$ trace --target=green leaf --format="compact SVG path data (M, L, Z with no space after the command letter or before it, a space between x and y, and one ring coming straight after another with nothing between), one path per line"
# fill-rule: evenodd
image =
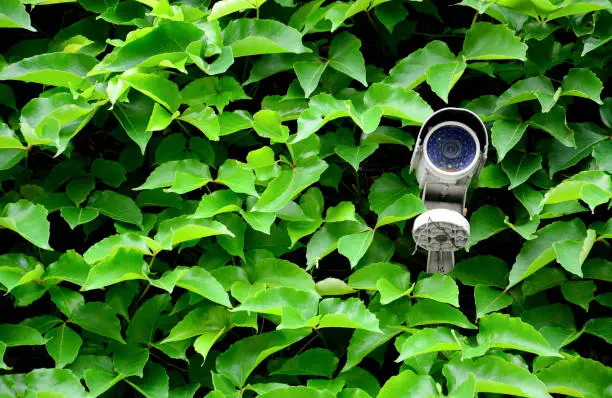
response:
M374 144L395 144L405 146L409 149L412 149L415 141L413 136L402 130L397 128L386 126L379 126L377 129L370 133L361 135L361 144L373 145Z
M612 369L594 360L585 358L569 358L557 362L539 372L537 376L546 386L549 393L562 394L568 396L579 397L598 396L609 387L609 381L612 376Z
M77 226L88 223L94 220L98 217L99 213L97 209L90 208L88 207L84 208L74 207L62 207L60 210L61 215L66 221L69 225L71 229L75 229Z
M86 200L89 195L95 186L95 180L90 176L72 179L67 185L66 188L66 195L77 205L79 205Z
M255 176L251 168L246 164L232 159L228 159L219 167L216 182L228 186L234 193L244 193L252 196L259 197L259 195L255 187Z
M355 330L350 340L347 350L347 360L341 372L345 372L353 368L357 365L368 355L377 348L383 345L402 331L402 327L390 326L385 326L385 321L389 320L390 316L384 317L380 311L377 315L381 320L381 332L375 332L359 329Z
M104 303L98 302L88 302L75 309L71 315L69 320L73 323L88 331L117 341L121 343L125 343L121 334L121 326L119 320L111 307Z
M592 154L600 170L612 173L612 163L611 159L612 149L612 140L608 139L600 143L595 146Z
M371 210L379 214L388 207L399 199L410 193L418 195L418 191L415 186L413 190L395 174L391 173L384 173L372 184L368 197Z
M365 254L372 242L375 231L373 230L368 230L357 234L345 235L338 240L338 252L348 258L353 269Z
M52 286L49 290L52 302L56 305L57 309L64 314L69 317L77 310L84 305L84 299L82 295L70 289L60 286Z
M45 341L40 333L35 329L28 326L16 324L0 324L0 331L1 341L8 347L24 346L37 345L41 345L45 343Z
M398 348L399 356L394 362L401 362L409 358L433 352L444 351L454 351L461 350L461 345L450 329L442 327L436 328L427 328L417 331L402 341Z
M593 123L581 123L577 124L571 124L571 128L575 133L574 135L576 144L576 148L570 148L562 144L556 140L552 142L549 154L549 166L551 178L556 172L561 171L573 166L592 153L595 159L604 159L606 156L599 156L600 148L604 148L605 145L610 145L612 141L606 139L605 131Z
M21 383L25 382L28 392L43 397L55 397L59 396L68 397L83 397L88 395L80 381L70 370L64 369L35 369L27 374Z
M159 227L154 239L166 250L170 250L175 246L181 243L216 235L225 235L234 236L232 232L227 229L227 227L219 222L206 219L194 219L189 216L180 216L178 217L169 219L162 222Z
M308 291L316 293L315 285L313 279L306 271L295 264L285 260L275 259L271 258L258 261L253 265L252 283L263 283L271 287L288 287L300 290Z
M189 44L202 38L203 32L194 24L185 22L171 21L150 29L145 29L126 42L123 46L118 46L90 71L88 75L104 74L110 72L119 72L138 67L152 67L162 64L169 65L183 65L188 58L185 51ZM165 44L160 47L160 43Z
M273 20L255 19L235 19L230 22L223 31L224 44L232 47L234 57L238 57L254 55L284 53L293 53L298 54L311 52L311 50L303 45L301 34L296 30L279 22Z
M148 349L136 344L128 344L123 346L117 346L113 354L113 359L115 370L120 374L127 377L130 376L134 376L143 377L143 370L149 358L149 353Z
M239 196L230 190L218 190L214 192L203 196L194 214L194 217L201 218L209 218L221 213L232 212L241 210L242 201Z
M298 194L312 184L319 180L320 176L328 167L327 163L316 157L310 157L303 160L295 167L287 168L283 168L279 177L275 178L261 195L260 199L251 210L261 212L276 212L281 209Z
M48 212L42 205L36 204L24 199L6 205L0 215L0 227L14 231L33 244L45 250L52 250L49 245L50 229L50 224L47 219Z
M427 210L421 199L413 194L406 194L395 201L387 207L386 207L380 212L376 226L376 228L393 223L408 220Z
M512 189L519 186L527 181L532 174L541 169L542 157L540 154L526 154L516 151L512 151L507 155L502 163L502 168L510 180L510 185L508 189Z
M485 285L477 285L474 290L474 296L476 308L476 317L479 318L489 313L498 311L511 305L513 301L512 297L504 291L499 290Z
M134 233L122 233L124 234L113 235L99 241L93 245L84 253L83 257L88 264L93 264L101 261L115 254L121 249L131 249L131 251L137 251L143 254L152 255L152 247L156 251L160 250L157 244L150 238ZM78 261L79 259L75 257L74 261Z
M319 314L321 317L317 328L325 328L332 327L361 329L376 332L381 332L379 326L379 321L375 315L366 309L362 301L356 298L348 299L344 301L338 298L328 298L321 300L319 306Z
M212 8L209 17L208 15L208 20L214 20L238 11L241 11L247 9L257 9L267 0L221 0L223 1L216 2Z
M361 41L353 35L347 32L343 32L333 38L329 48L328 57L329 66L338 71L347 75L360 82L363 86L367 87L365 63L363 56L360 51Z
M142 379L134 377L124 380L141 394L147 398L155 398L168 396L169 390L169 378L164 367L153 362L148 362L144 370Z
M522 137L528 126L527 123L523 123L515 121L509 121L501 119L495 121L491 130L491 138L492 144L497 151L498 157L498 162L502 161L508 152L515 146L516 146Z
M351 288L343 281L339 279L335 278L326 278L319 281L315 284L317 293L322 296L326 296L331 295L331 296L351 294L355 292L355 290Z
M259 136L270 139L271 143L280 142L287 142L289 135L289 128L281 124L282 121L279 113L272 110L261 110L253 115L253 127Z
M580 199L587 203L592 211L599 205L608 202L612 196L612 178L607 173L600 171L585 171L566 179L558 185L547 191L542 200L541 205L560 203L573 200Z
M292 329L303 327L306 322L316 315L318 303L318 295L311 292L285 287L275 287L256 292L245 299L240 306L235 309L235 311L249 311L280 316L282 317L282 322L277 328Z
M317 59L311 60L299 61L293 64L293 67L299 82L304 91L304 95L307 99L318 86L321 78L329 62L323 62ZM364 73L365 71L365 62L364 64Z
M17 287L38 279L42 276L45 270L43 266L35 258L20 254L12 253L0 256L0 282L6 291L10 292Z
M612 336L610 332L610 327L612 324L612 318L592 318L586 323L583 329L585 333L591 334L599 337L605 340L609 345L612 340Z
M221 115L217 116L212 108L199 104L189 108L183 112L179 119L187 122L199 129L210 141L218 141L219 137L222 133L221 126ZM238 114L226 113L224 115L236 115ZM229 134L235 131L224 132Z
M152 189L167 187L163 192L172 192L182 194L200 188L213 180L208 166L194 159L186 159L184 160L171 161L163 163L154 170L143 184L135 188L135 190Z
M468 249L480 241L485 240L507 228L507 226L504 221L505 217L504 213L499 208L488 205L484 205L474 212L470 217L470 234L467 246L465 247Z
M361 162L374 153L378 148L377 144L369 145L371 144L364 144L357 146L341 145L335 146L334 150L336 154L348 163L357 171Z
M131 87L139 91L143 94L149 97L166 108L171 114L177 111L182 101L178 88L175 84L159 75L142 73L130 73L121 75L121 80Z
M239 387L244 386L248 377L257 366L261 362L271 355L303 339L311 333L311 329L298 329L294 330L283 330L264 333L244 338L233 344L217 358L216 365L216 370L221 374L229 379L234 385Z
M318 376L331 378L340 360L330 351L325 349L314 348L288 359L277 369L270 374L273 375L299 375Z
M541 106L541 111L545 113L549 112L553 106L557 101L559 94L555 90L550 80L544 76L540 75L519 81L515 83L498 98L496 104L496 108L499 109L509 105L521 102L533 100L538 100ZM523 124L515 122L518 126ZM517 139L513 146L519 141ZM505 129L510 131L510 128ZM497 148L497 145L493 145Z
M405 370L399 374L388 379L386 383L382 387L377 397L381 398L410 397L421 398L436 396L438 395L436 385L432 377L428 375L418 375L409 370Z
M142 304L135 312L127 329L126 336L128 342L135 343L149 344L153 341L154 334L160 320L161 313L170 302L170 296L166 294L161 294L153 297Z
M481 318L479 322L479 329L478 340L479 344L488 344L493 348L512 349L535 353L541 356L561 356L556 350L552 349L544 337L531 325L522 321L518 318L509 317L508 315L496 313L487 315Z
M465 59L462 57L451 63L434 65L430 67L427 72L427 83L431 88L444 102L448 103L448 96L451 90L459 80L463 74L467 65Z
M589 253L596 239L596 234L594 230L588 229L584 239L576 240L566 240L553 243L553 247L557 261L560 264L568 271L581 277L583 273L581 268Z
M97 209L101 213L115 220L137 225L138 226L142 226L142 213L134 201L128 197L109 190L97 191L91 194L88 203L89 208Z
M130 95L129 99L129 103L116 103L113 108L112 112L128 135L139 147L143 155L152 134L152 132L149 128L150 115L152 114L155 107L155 103L144 95L137 93L137 95Z
M231 307L228 295L223 287L208 271L201 267L178 267L173 270L166 273L161 279L165 279L169 285L168 289L164 286L158 286L172 293L174 285L178 286L226 307Z
M370 110L374 110L379 107L383 115L400 119L404 125L422 125L425 121L433 112L429 104L422 99L417 92L404 88L382 83L375 83L370 86L364 97L364 103ZM363 131L367 133L375 130L378 125L377 123L368 131L362 127Z
M45 344L47 351L55 361L57 368L62 368L71 363L75 360L79 352L82 342L81 337L64 323L46 333L45 338L47 340Z
M229 323L229 313L223 306L206 304L199 306L195 309L191 311L171 329L169 335L160 343L164 344L189 339L196 336L199 336L207 332L218 332L227 327Z
M297 398L331 398L336 396L329 391L321 389L311 387L301 386L290 386L286 387L280 387L264 393L259 395L264 398L280 398L290 396Z
M476 327L458 310L447 304L427 299L420 299L415 305L411 307L406 315L406 321L409 327L425 325L448 324L455 325L462 328L469 329L476 329Z
M576 148L574 133L568 126L566 122L566 112L565 108L559 105L555 105L548 113L539 113L532 117L528 122L530 126L547 132L555 138L562 144L568 147Z
M84 54L58 53L47 53L36 55L5 66L4 68L0 69L0 80L15 80L69 88L73 90L78 90L85 89L91 86L91 82L86 78L86 74L97 64L97 60L92 56Z
M23 4L18 0L7 0L0 5L0 28L23 28L34 32L37 30L32 27L29 14L27 13Z
M589 311L589 303L593 300L596 289L595 283L591 281L566 281L561 287L562 294L566 300L574 304L581 306L585 311Z
M391 70L388 78L384 80L386 83L411 89L417 86L426 80L428 70L435 65L448 64L454 63L456 57L449 49L447 44L441 41L436 40L430 42L424 47L417 50L399 62Z
M184 104L191 106L195 106L203 103L208 106L212 106L216 107L219 113L222 113L224 108L231 102L243 99L249 99L240 85L233 77L229 76L216 77L210 76L208 77L200 78L193 81L187 85L181 90L180 95Z
M550 224L538 231L536 239L526 242L517 256L509 277L509 283L508 287L512 287L524 279L537 271L555 259L554 243L559 241L584 239L586 235L586 229L583 223L578 219L566 222L561 221Z
M600 98L601 93L603 89L603 84L591 70L583 68L575 68L570 70L563 80L561 87L561 95L577 96L590 99L601 105L603 103Z
M498 25L486 22L480 22L472 25L470 29L466 32L465 40L463 44L463 55L469 60L494 60L513 59L526 60L527 45L521 42L520 38L515 36L513 31L504 25Z
M91 267L86 281L83 285L81 290L85 291L104 288L104 287L124 281L138 279L146 279L144 272L148 268L141 253L137 251L126 248L119 248L113 255L106 258L92 267Z
M435 274L429 277L421 279L416 283L413 293L414 297L431 299L443 303L448 303L456 307L459 307L458 296L459 298L459 291L457 285L453 279L445 275Z
M521 366L498 357L492 356L486 356L481 358L461 360L461 356L457 356L444 366L443 373L447 380L449 387L449 391L453 391L472 375L476 382L475 387L475 392L505 394L525 397L542 398L549 397L544 384L537 377Z

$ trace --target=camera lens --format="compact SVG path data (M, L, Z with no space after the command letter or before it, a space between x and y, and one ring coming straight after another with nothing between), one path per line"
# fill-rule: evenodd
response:
M447 125L440 127L431 133L428 139L426 149L427 155L434 166L444 171L450 172L454 172L463 170L470 166L476 155L477 150L475 141L471 134L464 129L458 126Z

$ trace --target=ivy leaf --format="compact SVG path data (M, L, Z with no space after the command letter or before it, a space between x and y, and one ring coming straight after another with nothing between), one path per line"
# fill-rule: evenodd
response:
M328 57L329 66L336 70L349 76L358 81L365 87L367 87L365 62L360 50L361 42L357 37L347 32L343 32L333 38L329 48Z
M295 72L299 82L304 92L304 96L307 98L315 91L324 72L329 64L329 62L322 62L316 58L315 60L298 61L293 66ZM364 74L365 72L365 62L364 64Z
M160 344L164 344L187 339L201 335L207 332L218 332L226 327L229 322L229 314L227 310L219 305L201 305L191 311L171 329L169 335Z
M136 344L128 344L126 345L118 346L113 353L113 363L117 372L126 377L133 376L143 377L143 370L149 358L149 353L148 349Z
M526 60L527 45L521 42L520 38L515 36L513 31L504 25L485 22L479 22L472 25L470 29L467 31L463 45L463 55L469 60L494 60L513 59Z
M540 154L526 154L516 151L512 151L507 155L502 163L502 168L510 180L510 185L508 189L512 189L519 186L527 181L532 174L541 169L542 157Z
M126 334L127 341L130 343L136 343L149 344L152 342L154 334L160 320L161 313L170 302L170 296L167 294L159 294L144 302L135 312L128 326Z
M48 212L42 205L36 204L24 199L6 205L0 214L0 227L14 231L33 244L45 250L52 250L49 245L50 229L50 224L47 219Z
M245 164L232 159L228 159L219 167L216 182L228 186L232 192L239 193L244 193L252 196L259 197L259 195L255 187L255 176L251 168Z
M428 70L435 65L454 63L456 57L450 50L447 44L441 41L436 40L430 42L424 47L415 51L407 57L399 61L391 70L388 77L385 80L386 83L411 89L417 86L426 80Z
M508 228L504 221L505 217L504 213L499 208L488 205L484 205L474 212L470 217L470 234L467 246L466 245L467 250L477 243L490 237Z
M316 315L318 303L318 296L310 292L293 288L283 287L275 287L260 291L246 298L242 303L235 311L250 311L258 313L277 315L282 317L282 321L278 328L289 329L294 329L304 326L306 322Z
M214 4L208 17L208 20L215 20L222 17L238 11L241 11L247 9L256 9L260 7L266 0L256 0L252 1L244 0L223 0Z
M269 332L248 337L242 339L233 344L217 358L216 365L216 370L231 381L234 385L239 387L244 385L249 375L257 366L260 363L269 356L303 339L311 333L311 329L298 329L294 330L284 330Z
M371 210L379 214L388 207L399 199L410 193L418 195L418 191L415 186L413 190L401 179L396 174L390 173L384 173L372 184L368 197Z
M84 208L74 207L63 207L59 210L61 215L66 221L69 225L71 229L73 229L80 225L88 223L94 220L98 217L99 213L97 209L90 208L88 207Z
M605 131L593 123L581 123L577 124L571 124L571 128L575 133L574 135L576 144L576 148L570 148L562 144L556 140L552 142L550 151L548 156L549 160L549 169L551 177L558 172L566 169L577 164L592 153L595 159L605 159L605 155L603 156L599 155L599 152L605 145L612 146L612 141L606 138Z
M549 393L564 394L564 395L577 397L582 396L597 396L608 387L610 378L612 374L611 368L605 366L599 362L586 358L569 358L557 362L545 368L538 372L537 376L546 386Z
M362 144L358 146L340 145L334 147L335 153L348 163L357 171L361 162L371 155L378 149L378 145L376 144L371 145L367 144Z
M73 323L88 331L117 341L121 343L126 343L121 335L121 326L119 320L111 307L104 303L100 302L90 302L84 304L77 308L71 315L69 320Z
M85 89L91 86L91 82L86 78L86 74L97 64L97 60L90 55L82 54L61 53L48 53L36 55L5 66L4 68L0 69L0 80L16 80L60 87L65 87L75 90Z
M25 375L24 379L27 391L42 396L62 395L65 396L87 396L87 392L81 383L78 377L69 370L65 369L36 369Z
M280 176L273 180L262 194L259 200L255 205L252 210L262 212L276 212L283 208L290 200L313 183L319 180L320 176L328 167L327 163L316 157L311 157L300 161L296 167L284 168L281 172Z
M129 95L129 103L116 103L113 108L112 112L128 135L139 147L143 154L152 135L152 131L149 130L149 123L150 119L149 115L153 113L155 102L144 95L137 93L137 95Z
M0 336L2 336L2 342L8 347L39 345L45 344L45 342L41 334L35 329L29 326L14 324L0 324Z
M594 245L596 238L596 234L594 230L588 229L584 239L576 240L566 240L553 243L553 247L557 262L563 266L568 271L581 277L583 276L582 265L588 256L593 245Z
M110 72L120 72L137 67L152 67L164 62L175 66L184 64L188 57L185 51L189 44L202 38L204 32L191 23L175 21L171 21L143 31L135 38L117 47L100 62L95 65L87 75L93 75L104 74Z
M550 80L544 76L537 76L522 80L515 83L498 98L496 104L496 108L500 109L506 106L517 103L536 99L540 102L542 114L549 112L558 99L559 93L556 92Z
M532 117L528 122L530 126L547 132L555 138L562 144L568 147L576 148L574 133L568 126L566 122L566 113L565 108L559 105L555 105L548 113L539 113Z
M338 240L338 252L348 258L353 269L365 254L372 242L375 230L368 230L357 234L345 235Z
M200 188L213 180L208 166L194 159L181 160L171 161L163 163L154 170L143 184L135 188L135 190L154 189L166 187L163 192L172 192L180 194L188 192Z
M425 325L449 324L468 329L476 329L476 327L458 310L447 304L437 302L437 301L426 299L420 299L415 305L411 307L406 315L406 321L409 327Z
M36 29L32 27L29 14L27 13L23 4L18 0L8 0L0 6L0 28L21 28L36 32Z
M233 77L229 76L215 77L209 76L194 80L183 88L180 93L183 102L189 106L194 107L203 103L208 106L212 106L216 107L219 113L222 113L224 108L231 102L244 99L251 99L246 94L238 82Z
M562 221L553 223L541 229L537 233L538 238L526 242L518 255L510 273L508 288L517 284L522 280L534 273L556 258L553 243L569 240L582 240L586 235L586 229L583 223L578 219L566 222Z
M48 352L54 360L57 368L62 368L71 363L75 360L79 352L82 342L81 337L64 323L48 331L45 336L46 341L45 345Z
M506 155L521 139L529 124L523 122L511 121L501 119L495 121L491 130L491 138L492 144L497 151L498 158L498 162L502 161Z
M512 297L505 292L485 285L477 285L474 290L474 295L477 315L475 317L480 318L489 313L498 311L511 305L513 301Z
M410 370L405 370L399 374L388 379L386 383L382 387L378 395L379 398L388 398L404 396L408 396L418 398L422 398L434 396L438 394L435 382L431 376L427 375L418 375Z
M601 105L603 103L600 98L601 93L603 89L603 85L601 81L593 72L585 68L574 68L569 71L562 81L561 90L561 95L577 96L590 99Z
M221 134L222 134L221 125L221 118L216 114L212 108L199 104L189 108L183 112L179 119L191 124L197 128L211 141L218 141ZM229 134L234 131L226 132L225 133Z
M361 329L380 333L379 321L375 315L366 309L362 301L356 298L351 298L344 301L338 298L328 298L321 300L319 306L319 314L321 317L317 328L324 328L333 327Z
M409 358L433 352L446 351L456 351L461 350L461 346L450 329L442 327L436 328L427 328L417 331L402 341L397 348L400 356L394 362L402 362Z
M275 20L253 19L234 19L225 28L223 32L224 45L231 45L234 57L240 57L253 55L287 53L293 53L298 54L311 52L311 50L302 44L302 35L296 30Z
M461 57L452 63L435 65L430 67L427 71L427 83L431 88L444 102L448 103L448 96L451 90L461 77L465 70L467 65L464 58Z
M372 109L378 106L381 110L383 115L400 119L404 125L422 125L433 112L429 104L422 99L417 92L404 88L382 83L375 83L370 86L364 97L364 104Z
M436 274L429 277L421 279L416 283L413 293L414 297L431 299L443 303L448 303L456 307L459 307L458 296L459 298L459 290L454 280L446 275Z
M412 194L407 194L398 199L379 213L379 217L376 226L376 228L389 224L410 219L427 210L420 198Z
M275 259L268 259L257 262L254 266L254 272L252 278L252 283L263 283L271 287L288 287L300 290L308 291L316 293L315 285L313 280L310 275L306 271L295 264L285 260Z
M330 351L325 349L315 348L306 351L287 360L276 370L271 373L271 375L299 375L318 376L331 378L340 360Z
M124 222L141 226L143 220L141 211L134 201L128 197L109 190L97 191L91 194L88 203L88 207L97 210L101 213L113 219Z
M169 390L169 378L164 367L152 361L145 366L142 378L136 377L125 379L126 382L147 398L155 398L168 396Z
M521 366L498 357L492 356L486 356L481 358L461 360L461 356L457 356L443 367L443 373L449 383L449 391L452 391L472 375L476 381L475 388L475 392L505 394L519 396L544 398L550 396L547 392L546 387L537 377Z
M87 279L82 287L82 291L98 289L127 280L142 279L146 279L144 272L147 266L143 259L142 254L137 251L123 248L119 248L112 256L106 258L99 263L91 267Z
M282 121L279 113L272 110L262 110L253 115L253 127L259 136L270 139L272 143L279 142L287 142L289 135L289 128L281 124Z
M552 349L544 337L531 325L522 321L518 318L513 318L507 315L497 313L487 315L481 318L479 322L479 329L478 340L479 344L489 344L491 348L513 349L531 352L541 356L553 356L562 357L556 350Z
M589 303L593 300L596 289L595 283L591 281L568 281L562 284L561 289L563 295L566 300L581 307L587 312L589 309Z

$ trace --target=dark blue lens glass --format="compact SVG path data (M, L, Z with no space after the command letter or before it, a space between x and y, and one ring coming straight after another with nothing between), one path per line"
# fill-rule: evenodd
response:
M476 155L476 144L474 138L463 128L456 126L443 126L432 133L428 140L426 151L431 162L437 167L448 172L455 172L460 171L468 167L474 159Z

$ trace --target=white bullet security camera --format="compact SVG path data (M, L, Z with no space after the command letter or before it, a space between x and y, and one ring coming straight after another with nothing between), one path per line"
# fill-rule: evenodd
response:
M463 248L467 244L470 232L469 222L464 216L467 190L472 178L477 177L485 163L488 146L488 135L485 125L475 113L466 109L448 107L434 112L425 122L418 134L410 165L410 172L415 171L417 180L422 190L422 198L428 210L420 215L415 220L412 232L416 245L428 251L427 273L449 273L454 267L454 252Z

